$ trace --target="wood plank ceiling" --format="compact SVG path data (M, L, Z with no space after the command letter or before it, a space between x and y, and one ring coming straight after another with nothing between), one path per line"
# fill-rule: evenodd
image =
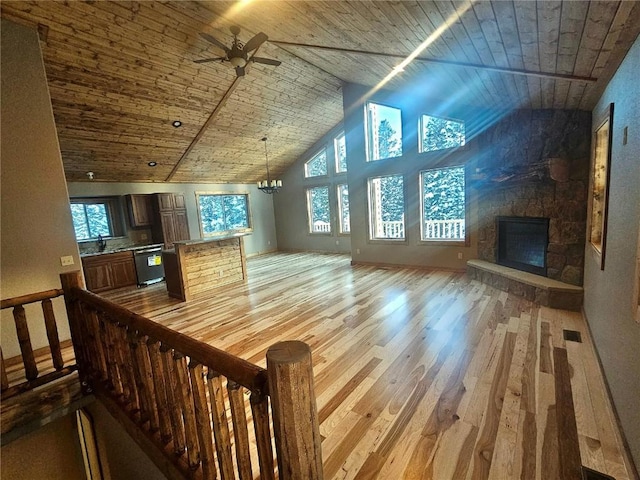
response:
M376 86L401 60L432 35L433 39L421 54L386 86L395 89L418 85L445 99L454 97L467 104L503 109L522 108L591 109L640 31L640 2L618 1L368 1L246 1L242 2L149 1L137 2L111 1L1 1L1 17L39 30L66 176L69 181L86 181L88 171L94 171L96 180L130 182L248 183L263 179L265 172L264 144L259 140L267 134L270 164L276 175L282 172L342 119L342 82ZM259 56L282 60L280 67L252 64L194 145L189 147L234 82L235 74L229 63L194 64L195 60L224 54L198 34L205 31L230 46L232 25L241 26L240 41L246 41L261 30L271 39L259 49ZM286 43L336 47L343 51L294 46ZM394 54L399 57L373 56L360 51ZM171 126L174 119L184 123L179 129Z

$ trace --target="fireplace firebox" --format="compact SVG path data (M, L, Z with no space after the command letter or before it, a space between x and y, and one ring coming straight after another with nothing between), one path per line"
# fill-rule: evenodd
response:
M497 224L497 263L505 266L540 275L547 276L547 255L549 223L549 218L527 217L513 217L499 216L496 218Z

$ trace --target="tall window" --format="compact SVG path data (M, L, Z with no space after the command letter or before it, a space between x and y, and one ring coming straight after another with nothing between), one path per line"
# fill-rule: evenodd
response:
M196 195L198 207L201 233L203 237L213 236L222 232L235 231L246 231L250 229L250 222L248 198L248 194L210 194L198 193Z
M77 240L89 240L96 239L100 236L105 237L112 237L121 235L123 231L119 201L116 197L98 197L96 198L74 198L70 200L70 205L75 233Z
M369 220L370 230L370 235L372 239L405 239L404 204L403 177L400 175L377 177L369 179L369 208L370 216Z
M339 233L344 234L350 233L350 224L349 203L348 184L341 184L337 186L337 192L339 215L340 220L339 227Z
M316 187L307 189L307 203L309 223L309 233L331 233L329 196L329 187Z
M346 145L345 136L344 131L334 139L335 163L336 167L336 173L342 173L347 172Z
M389 158L398 157L402 155L402 132L401 109L378 104L371 102L367 102L365 109L365 125L367 141L366 143L367 151L367 161L374 161Z
M434 169L421 172L420 176L421 192L421 238L425 241L439 240L444 241L465 241L466 214L465 201L465 174L464 167L453 167L449 168Z
M326 149L323 149L308 161L305 164L305 178L320 176L327 176L327 158Z
M464 121L426 115L422 115L420 122L420 133L419 152L428 152L457 147L465 145L465 125Z

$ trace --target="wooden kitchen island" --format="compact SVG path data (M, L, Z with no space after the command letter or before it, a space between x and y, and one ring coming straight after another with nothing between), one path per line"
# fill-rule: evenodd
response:
M196 240L180 241L174 242L174 249L163 251L163 259L165 267L165 279L169 296L187 301L197 297L204 296L219 286L242 281L246 278L246 260L243 243L243 234L230 235Z

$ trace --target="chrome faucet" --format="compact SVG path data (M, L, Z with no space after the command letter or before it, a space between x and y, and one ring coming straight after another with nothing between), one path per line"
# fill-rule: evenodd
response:
M99 233L97 240L97 245L100 252L103 252L106 248L107 245L106 240L104 240L102 236Z

